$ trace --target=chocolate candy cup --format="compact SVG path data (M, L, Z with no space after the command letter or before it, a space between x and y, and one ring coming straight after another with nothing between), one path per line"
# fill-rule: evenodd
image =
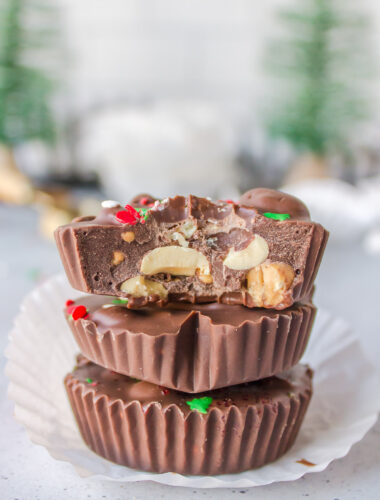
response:
M142 307L154 302L178 302L202 303L215 301L227 304L242 304L248 307L259 307L282 310L310 295L327 240L328 234L321 225L310 221L307 209L301 201L289 195L271 190L261 189L245 193L239 203L215 202L194 196L168 198L152 206L145 221L133 210L142 208L136 199L128 209L141 219L134 218L120 206L104 208L98 216L81 218L55 230L56 241L68 279L74 288L90 293L126 297L130 308ZM144 195L144 202L154 200ZM287 212L279 215L278 210Z
M81 358L77 369L65 378L66 389L83 439L94 452L111 461L137 469L162 473L169 472L209 475L238 472L258 467L275 460L286 452L294 443L312 394L311 378L313 373L307 366L299 365L280 375L256 382L195 395L197 398L212 397L211 404L202 405L204 413L191 409L187 403L194 397L114 373Z
M81 352L94 362L114 371L167 387L190 393L199 392L261 379L283 371L298 363L306 347L316 310L312 304L298 304L284 311L249 309L242 306L228 306L216 303L195 305L185 304L171 304L163 308L153 307L136 310L130 310L123 306L112 305L112 298L92 296L79 298L75 303L85 305L89 313L88 317L74 320L66 313L68 321Z

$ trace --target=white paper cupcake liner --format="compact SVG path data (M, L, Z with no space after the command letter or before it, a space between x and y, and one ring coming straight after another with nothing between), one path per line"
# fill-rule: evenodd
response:
M217 487L247 487L297 479L306 473L321 471L333 460L345 456L353 444L360 440L375 422L380 408L380 386L376 371L364 354L357 339L344 322L323 311L319 311L310 342L303 360L311 365L315 372L313 383L314 394L302 428L295 444L287 454L275 462L258 469L237 474L214 476L188 476L172 473L161 474L141 472L111 463L94 454L84 444L75 423L63 384L64 375L72 370L78 350L63 315L63 309L66 299L78 296L68 284L64 276L59 275L50 279L27 296L16 319L7 351L8 362L6 371L10 380L9 396L15 403L15 418L25 426L32 441L45 447L54 458L72 463L80 475L125 482L150 480L169 485L210 488ZM307 466L297 462L304 458L315 466Z

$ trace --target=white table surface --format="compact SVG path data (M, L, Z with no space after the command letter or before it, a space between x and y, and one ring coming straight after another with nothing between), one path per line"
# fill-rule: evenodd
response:
M300 498L331 500L380 500L380 425L379 421L361 442L355 445L346 457L334 462L323 472L311 473L296 481L248 489L202 490L169 487L152 483L129 483L125 485L90 479L79 478L71 465L59 462L50 457L46 450L30 442L23 428L12 417L13 404L6 397L7 381L4 373L5 359L2 355L0 377L0 500L127 499L216 499L220 500L245 498L293 500ZM362 340L363 346L369 357L380 368L380 328L377 317L380 312L380 256L367 256L362 250L359 243L339 243L330 242L317 282L316 303L335 312L353 325ZM0 270L1 290L0 311L1 315L0 338L0 349L3 354L7 341L7 337L23 296L35 286L37 280L61 270L61 265L54 245L41 239L38 234L36 214L31 209L0 206Z

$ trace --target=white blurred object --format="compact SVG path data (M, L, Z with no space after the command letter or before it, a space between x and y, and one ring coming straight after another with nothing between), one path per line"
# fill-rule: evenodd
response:
M81 168L98 173L107 195L122 202L141 192L147 192L157 196L192 193L216 198L231 197L237 193L234 180L233 161L233 136L232 131L217 110L207 104L187 101L185 102L164 102L149 106L122 107L117 109L107 109L89 117L83 125L79 142L78 156Z
M53 149L40 140L30 140L19 144L15 150L15 155L17 163L23 173L30 177L43 177L47 175L51 166L55 164L55 160L53 154Z
M380 222L380 176L370 179L365 179L355 186L336 179L314 179L291 185L284 186L281 190L296 196L306 203L311 213L312 218L325 226L331 232L331 238L336 239L352 240L362 238Z
M380 226L378 226L370 231L366 236L364 240L364 247L366 251L370 254L380 254Z

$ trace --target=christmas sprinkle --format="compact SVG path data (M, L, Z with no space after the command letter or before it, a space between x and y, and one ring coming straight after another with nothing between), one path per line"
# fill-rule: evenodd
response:
M134 225L139 222L143 224L145 223L149 215L149 212L153 206L153 204L149 204L147 198L143 198L142 200L146 200L144 204L148 206L148 208L135 208L130 205L125 205L124 210L118 211L115 215L116 219L120 222L127 224ZM142 203L141 199L140 203Z
M86 378L86 382L93 387L97 386L98 383L94 381L92 381L94 380L90 378Z
M236 202L232 201L234 200L228 199L224 201L229 204L233 204Z
M195 398L189 401L186 401L186 403L190 408L191 410L195 410L203 414L207 414L207 411L209 407L213 400L211 397L207 397Z
M83 305L77 305L79 306L75 306L71 313L72 318L73 320L77 320L81 318L85 318L89 315L88 314L86 307Z
M142 197L144 198L141 198L139 203L142 205L148 205L149 199L146 197Z
M285 220L290 219L290 215L288 214L273 213L269 212L264 212L263 215L268 218L270 218L276 220L284 221Z
M140 216L140 222L144 224L147 219L149 214L149 209L147 208L138 208L136 209Z
M103 208L112 208L120 206L120 203L114 200L105 200L101 202L102 209Z
M119 298L121 299L116 299L112 300L112 304L117 305L124 305L128 303L128 299Z
M71 305L66 307L66 310L67 314L71 314L73 312L76 307L76 305L75 304L71 304Z
M69 299L70 300L67 300L65 304L67 308L68 306L69 308L69 306L74 304L74 301Z
M124 210L118 211L115 215L116 219L120 222L124 223L125 224L135 225L136 224L140 221L141 217L140 213L134 208L130 205L125 205Z

